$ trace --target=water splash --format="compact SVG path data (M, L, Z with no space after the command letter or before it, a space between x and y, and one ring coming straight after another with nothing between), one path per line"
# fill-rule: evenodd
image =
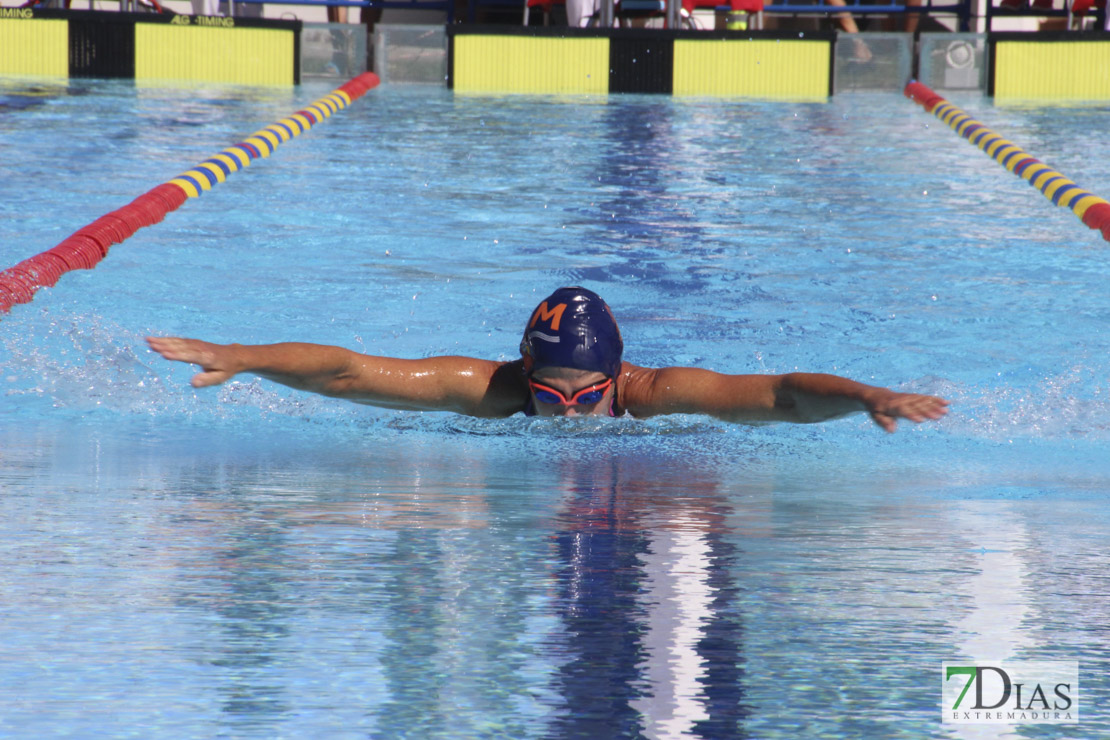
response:
M954 402L944 426L950 433L999 442L1021 439L1098 441L1110 438L1110 401L1104 389L1106 381L1095 368L1084 365L1075 365L1058 374L1029 377L1008 377L995 386L985 387L962 386L952 383L939 386Z

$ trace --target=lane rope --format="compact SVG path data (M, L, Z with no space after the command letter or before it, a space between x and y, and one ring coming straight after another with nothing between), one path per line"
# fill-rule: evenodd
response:
M6 313L16 304L30 302L38 288L54 286L65 273L77 269L92 269L106 256L111 245L123 242L141 228L159 223L168 213L177 209L189 199L198 197L236 172L249 166L253 160L269 157L277 147L347 107L381 82L376 74L367 71L299 111L250 135L243 141L220 152L167 182L157 186L125 206L109 213L79 229L56 246L0 272L0 314Z
M982 150L1011 172L1027 181L1054 204L1068 208L1089 228L1099 230L1105 240L1110 241L1110 203L1103 199L1081 188L1072 181L1031 156L1019 147L990 130L923 84L912 80L904 90L905 95L921 105L925 110L944 122L957 133Z

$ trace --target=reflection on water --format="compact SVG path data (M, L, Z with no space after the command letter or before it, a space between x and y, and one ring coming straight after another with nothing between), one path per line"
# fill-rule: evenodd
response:
M965 612L953 626L955 639L953 659L968 659L971 664L999 665L1023 657L1023 653L1040 648L1030 627L1036 622L1029 586L1030 572L1023 559L1031 545L1023 517L1007 502L977 502L959 502L949 513L952 528L957 531L975 533L973 542L975 559L971 572L953 596L969 603ZM951 730L952 737L971 738L1006 738L1021 737L1012 726L966 726ZM984 522L991 522L989 527L980 526Z
M566 708L555 723L557 737L740 737L744 708L740 649L741 627L730 571L736 548L724 540L723 523L728 513L712 472L643 459L599 458L592 465L567 471L568 498L559 518L563 526L557 537L560 565L558 611L565 626L566 659L559 671L559 693Z
M1030 573L1023 560L1030 544L1025 523L1009 503L961 502L950 514L953 526L960 531L976 532L974 552L978 555L978 573L962 585L963 596L971 600L971 608L956 626L963 638L957 646L962 654L972 659L1002 661L1016 658L1022 650L1034 647L1028 628L1032 616L1028 581ZM990 521L990 527L980 527L978 523Z
M5 645L0 698L15 709L0 719L5 736L116 734L142 723L152 735L447 737L593 738L852 737L1025 737L1025 730L941 726L938 710L940 662L957 657L1080 660L1085 729L1107 729L1097 698L1106 695L1106 598L1097 575L1106 565L1105 514L1051 499L931 498L915 485L823 460L824 475L779 459L762 460L736 436L725 436L739 455L730 465L702 447L706 436L570 434L453 435L376 429L372 438L339 446L263 432L254 438L190 427L174 430L145 421L109 440L95 426L73 425L65 436L42 424L4 437L0 508L0 644Z
M1107 660L1105 647L1084 641L1092 633L1083 625L1101 622L1108 605L1104 592L1095 596L1089 583L1071 581L1072 562L1084 549L1082 542L1091 531L1075 519L1094 514L1096 521L1105 519L1105 512L1085 511L1083 506L1054 504L1051 517L1030 516L1030 507L1007 501L957 501L946 513L946 528L960 535L969 550L962 557L965 575L948 595L960 608L952 612L952 646L949 661L978 665L1004 665L1021 661L1079 662L1078 702L1080 725L1050 727L1049 736L1102 737L1107 729L1107 716L1102 712ZM946 725L946 737L984 739L1039 736L1031 726L981 725ZM1077 611L1075 601L1084 602L1086 612ZM1071 541L1052 541L1057 536ZM1026 705L1040 707L1034 701Z

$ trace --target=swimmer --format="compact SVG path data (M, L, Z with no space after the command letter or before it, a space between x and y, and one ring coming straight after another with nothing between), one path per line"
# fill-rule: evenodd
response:
M693 367L644 368L622 361L623 341L611 310L597 294L578 286L558 289L532 312L520 345L521 359L499 362L448 355L415 360L363 355L339 347L301 343L261 345L220 345L193 339L166 337L148 337L151 348L167 359L200 365L201 371L190 381L195 388L220 385L239 373L250 373L296 389L390 409L444 411L485 418L507 417L517 413L539 416L595 415L649 417L665 414L704 414L732 423L796 422L810 424L865 411L882 429L893 433L899 418L918 423L942 418L949 402L936 396L897 392L828 374L729 375Z

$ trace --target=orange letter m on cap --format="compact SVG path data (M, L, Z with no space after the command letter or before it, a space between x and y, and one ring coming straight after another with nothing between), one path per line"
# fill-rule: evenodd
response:
M558 331L562 315L567 307L567 303L561 303L549 310L545 300L536 310L529 325L530 330L540 320L550 323L550 327L552 331Z

